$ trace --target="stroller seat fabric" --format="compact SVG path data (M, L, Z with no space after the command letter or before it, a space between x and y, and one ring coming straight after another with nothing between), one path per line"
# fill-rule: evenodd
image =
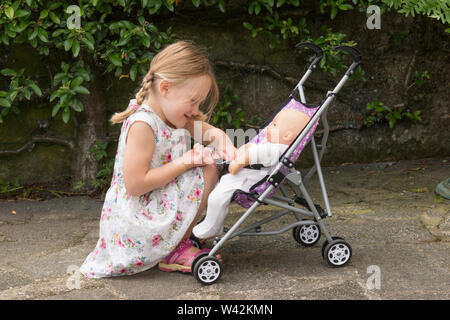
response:
M255 199L252 195L261 195L268 187L270 183L266 181L254 187L247 192L240 190L236 191L233 196L233 201L245 208L249 208L255 201ZM312 118L321 105L310 107L304 105L292 97L285 106L280 108L278 112L285 109L294 109L302 112ZM307 134L289 158L291 162L295 163L304 148L310 141L318 125L318 121L316 121ZM271 122L253 138L248 143L258 144L267 142L266 135L267 128L271 123ZM287 174L288 168L284 167L280 171L285 175ZM278 188L275 188L268 196L269 199Z

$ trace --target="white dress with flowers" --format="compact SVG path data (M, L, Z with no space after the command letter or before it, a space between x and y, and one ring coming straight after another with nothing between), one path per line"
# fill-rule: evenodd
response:
M139 109L124 122L121 129L111 185L106 194L100 220L99 239L95 248L88 256L79 271L89 278L95 278L124 275L131 275L151 268L168 255L178 244L192 222L198 210L203 193L204 184L202 167L196 167L182 174L166 185L138 197L129 195L124 185L123 174L123 162L127 132L133 122L140 121L147 123L153 130L156 143L152 160L148 167L153 168L159 167L181 156L186 150L186 141L191 138L185 129L174 129L166 125L149 106L142 104ZM133 99L130 104L137 103Z

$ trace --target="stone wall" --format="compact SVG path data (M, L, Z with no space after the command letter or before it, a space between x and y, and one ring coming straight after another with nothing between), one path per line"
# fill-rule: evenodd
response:
M363 67L367 81L352 80L346 84L329 110L328 115L331 131L324 160L324 165L332 165L348 162L361 162L446 156L450 155L450 111L449 102L450 46L449 35L444 32L445 27L432 19L422 17L408 18L398 14L387 13L382 16L381 30L367 30L365 26L366 17L364 13L352 12L342 12L331 22L327 16L318 16L312 9L306 16L309 28L314 36L319 36L319 26L326 24L334 30L347 34L346 40L354 40L363 55ZM229 83L240 98L234 105L244 109L246 120L257 114L262 121L268 118L291 91L294 86L291 79L300 79L309 64L306 60L299 57L293 50L295 43L284 42L275 49L269 49L266 37L252 38L250 34L242 25L243 20L238 18L229 19L219 15L205 16L200 19L186 18L168 20L165 25L171 25L178 39L190 39L207 48L216 67L217 78L221 81L221 89ZM72 151L67 145L51 143L37 143L31 152L23 151L15 155L0 156L0 178L7 181L16 178L22 183L51 180L71 176ZM72 119L68 125L63 124L60 115L55 120L51 118L51 109L40 103L32 102L26 104L19 115L9 115L0 127L0 150L18 149L29 141L31 136L39 130L39 120L48 119L48 129L53 135L64 139L71 136L76 125ZM372 101L381 101L389 106L405 103L405 96L414 110L422 110L422 121L417 124L406 121L398 122L392 130L385 123L369 128L363 127L363 120L367 113L365 106ZM116 80L109 76L104 76L105 96L109 114L125 108L137 89L138 82L134 83L127 79ZM306 94L309 103L323 100L327 91L332 89L342 75L335 78L317 69L307 83ZM413 74L417 72L429 71L431 79L422 85L414 85L406 91L413 81ZM30 58L21 51L11 62L26 65ZM310 166L312 157L307 149L299 166ZM120 126L108 126L109 137L117 137ZM37 66L35 71L45 77L45 68ZM115 152L116 144L112 142L109 150L112 156ZM233 63L245 66L240 69L232 68ZM320 126L315 139L321 139ZM269 73L268 69L275 71L279 76ZM253 71L248 68L249 63L253 65Z

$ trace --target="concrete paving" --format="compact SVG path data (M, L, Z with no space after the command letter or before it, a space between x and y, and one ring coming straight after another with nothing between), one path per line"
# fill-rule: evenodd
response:
M434 192L437 184L450 176L450 158L387 162L368 164L345 164L338 167L329 167L324 170L333 216L324 220L332 236L342 236L353 248L352 260L343 268L330 268L320 254L324 236L312 247L303 247L294 240L291 231L275 236L237 237L229 241L219 252L223 257L223 274L218 282L210 286L203 286L188 274L161 272L156 268L131 276L102 279L87 279L74 272L94 247L98 236L98 226L102 204L101 200L87 197L72 197L41 201L22 200L0 202L0 299L88 299L191 299L196 300L219 299L284 299L450 299L450 201L437 196ZM269 215L277 210L274 206L263 206L249 218L247 224ZM323 205L318 180L312 180L308 188L314 200ZM276 229L295 221L292 216L285 216L268 225L264 230ZM229 227L245 210L233 204L226 222Z

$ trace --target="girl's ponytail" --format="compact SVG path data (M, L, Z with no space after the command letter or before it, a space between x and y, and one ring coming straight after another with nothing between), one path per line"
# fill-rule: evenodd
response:
M136 96L136 102L137 106L140 106L145 99L148 93L148 92L151 88L152 83L154 79L154 74L149 71L145 77L143 78L141 87ZM113 124L121 123L124 121L131 115L135 112L137 108L130 104L128 108L126 110L122 112L116 113L111 117L110 122Z

